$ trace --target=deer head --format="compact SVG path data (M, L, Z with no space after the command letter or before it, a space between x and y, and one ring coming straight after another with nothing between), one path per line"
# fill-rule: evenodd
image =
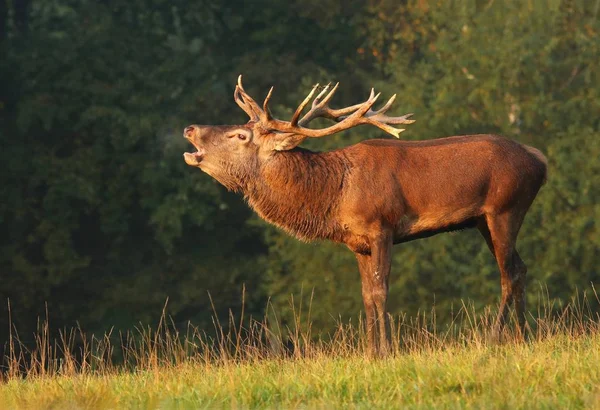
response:
M339 83L332 87L329 84L320 90L318 83L296 109L290 121L284 121L273 118L268 106L273 90L272 86L261 106L245 92L240 74L234 93L235 102L250 116L248 123L241 125L213 126L191 125L185 128L184 137L190 141L197 150L192 153L185 153L184 157L186 164L199 168L219 181L230 190L239 191L244 189L249 178L253 177L261 162L266 161L278 152L292 150L307 138L319 138L363 124L373 125L397 137L404 129L395 128L390 125L407 124L414 123L408 118L413 114L407 114L400 117L389 117L385 115L397 96L393 95L383 107L376 112L371 109L380 95L371 90L369 98L362 103L339 109L332 109L328 105L338 87ZM337 123L321 129L311 129L304 126L317 117L327 118ZM303 111L317 91L310 110L301 117Z

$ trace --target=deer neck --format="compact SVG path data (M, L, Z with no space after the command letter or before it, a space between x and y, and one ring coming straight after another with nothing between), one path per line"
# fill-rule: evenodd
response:
M246 197L251 207L264 219L303 240L324 239L336 240L340 234L340 228L337 219L338 204L348 167L348 162L340 152L317 153L302 149L280 152L261 165L258 177L253 179L246 191Z

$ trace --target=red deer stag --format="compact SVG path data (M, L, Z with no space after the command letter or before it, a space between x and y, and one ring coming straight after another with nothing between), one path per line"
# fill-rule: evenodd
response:
M410 114L392 118L385 114L394 101L395 95L378 111L371 110L379 96L373 93L365 102L340 109L330 109L329 103L338 86L324 88L314 99L308 113L300 115L318 90L317 85L300 104L289 122L275 119L268 108L273 89L267 94L262 107L244 91L240 77L234 93L235 102L251 117L247 124L217 126L191 125L184 129L184 136L198 150L183 155L187 164L201 169L230 190L243 193L251 207L264 219L303 240L326 239L345 244L356 256L360 272L366 317L368 347L371 354L384 353L388 350L386 312L392 245L449 231L471 227L479 228L500 269L502 296L494 331L498 336L503 328L510 304L514 302L521 334L525 325L525 283L526 267L514 246L525 214L546 178L546 159L539 150L496 135L458 136L422 141L369 140L332 152L314 152L297 147L306 138L320 138L363 124L373 125L397 137L402 130L391 125L411 124ZM318 116L337 122L327 128L312 129L305 126Z

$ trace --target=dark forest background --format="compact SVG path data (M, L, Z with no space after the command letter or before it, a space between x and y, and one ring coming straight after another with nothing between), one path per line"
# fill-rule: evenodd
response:
M315 82L341 81L334 105L343 106L363 101L372 86L384 92L383 98L398 92L395 113L415 112L416 122L401 136L405 139L423 139L469 133L498 133L541 149L549 158L549 178L525 220L517 248L529 267L528 298L531 307L544 296L563 304L577 292L600 286L600 0L408 1L307 0L201 1L165 0L0 0L0 345L4 345L9 327L8 299L13 323L26 341L47 309L52 329L81 325L85 331L100 333L108 329L130 329L140 323L155 323L169 297L168 312L177 324L190 322L208 330L212 329L210 293L219 316L240 310L244 284L246 312L262 317L269 297L283 322L291 318L290 294L296 305L312 300L313 330L328 332L339 319L356 318L362 308L358 271L352 254L342 247L326 243L303 244L262 222L250 211L240 196L228 193L210 177L185 165L181 154L191 148L182 137L182 129L189 124L243 123L248 119L232 100L236 76L243 72L247 91L261 100L271 84L277 87L271 104L277 115L287 118ZM479 309L497 303L500 294L499 275L491 255L476 231L466 231L413 242L395 248L389 311L413 315L436 305L440 325L467 298ZM384 137L378 129L360 128L305 145L319 151L345 146L366 138Z

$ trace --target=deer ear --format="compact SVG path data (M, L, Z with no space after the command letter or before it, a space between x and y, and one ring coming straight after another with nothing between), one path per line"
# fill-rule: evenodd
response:
M269 148L276 151L285 151L290 150L294 148L300 144L307 137L305 136L293 133L277 133L269 136Z

